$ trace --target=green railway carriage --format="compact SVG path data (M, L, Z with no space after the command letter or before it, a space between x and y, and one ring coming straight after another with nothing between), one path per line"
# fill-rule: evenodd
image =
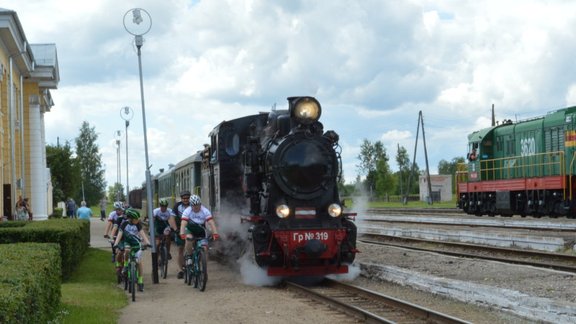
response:
M499 215L510 216L516 214L523 216L530 215L537 217L544 216L567 216L573 219L575 215L573 201L576 194L576 154L576 107L570 107L551 112L544 116L514 123L508 119L498 125L474 132L468 136L468 161L465 170L457 172L458 206L467 213L478 215Z

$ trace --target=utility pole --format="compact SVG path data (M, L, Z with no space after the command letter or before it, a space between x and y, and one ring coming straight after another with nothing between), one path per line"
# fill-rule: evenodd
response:
M418 120L416 137L413 156L412 167L410 171L409 179L404 199L404 204L407 204L408 199L407 199L410 192L411 187L412 179L414 172L416 156L418 143L418 140L420 128L422 128L422 131L424 150L426 166L426 170L428 190L428 198L427 200L428 204L432 204L432 194L429 167L424 129L424 125L422 111L419 111L419 115Z

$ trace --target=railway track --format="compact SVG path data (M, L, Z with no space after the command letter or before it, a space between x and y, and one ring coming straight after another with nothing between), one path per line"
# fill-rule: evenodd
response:
M326 278L320 285L312 287L306 287L290 282L286 282L287 288L300 294L307 298L311 298L345 313L368 323L469 323L469 322L391 297L359 287L346 284Z
M364 221L376 223L396 223L411 224L434 225L467 226L465 227L483 227L506 228L547 231L555 231L572 232L576 231L576 221L556 220L553 222L542 220L523 219L495 218L442 217L438 215L427 215L431 217L424 218L419 214L412 214L406 213L407 216L392 216L380 214L374 214L363 218Z
M389 246L427 252L431 252L460 257L482 259L502 262L507 263L527 265L569 272L576 273L576 255L553 253L530 250L523 250L479 245L455 242L437 241L413 238L373 234L362 234L358 241L365 243Z

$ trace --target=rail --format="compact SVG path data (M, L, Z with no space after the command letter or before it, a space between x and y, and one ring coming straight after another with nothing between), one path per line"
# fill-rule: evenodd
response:
M347 314L367 323L428 323L463 324L469 322L392 297L388 296L356 286L351 285L329 279L325 279L320 286L306 287L290 282L285 282L288 288L303 294L308 297L342 311Z

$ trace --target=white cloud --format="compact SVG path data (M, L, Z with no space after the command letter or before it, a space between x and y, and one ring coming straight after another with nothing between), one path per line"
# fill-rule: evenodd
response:
M289 95L314 95L322 102L324 126L339 132L346 180L355 179L358 149L363 139L383 140L390 156L394 157L397 144L405 146L412 157L419 111L423 111L430 164L433 169L440 160L464 155L467 135L473 131L490 125L490 106L495 104L497 120L540 114L576 103L575 67L572 55L576 46L576 35L571 31L576 23L576 2L524 0L520 11L516 4L492 0L477 2L458 2L439 0L399 2L395 1L350 2L346 1L290 2L281 3L257 0L167 1L117 1L107 0L84 2L60 0L27 1L5 0L1 7L16 10L29 41L33 43L56 43L61 71L61 86L52 92L56 105L46 116L46 133L49 143L75 138L83 120L89 121L99 134L99 143L107 169L106 179L110 184L116 180L116 154L112 138L114 130L124 130L124 122L119 115L120 107L129 106L136 112L129 128L130 183L140 183L144 180L143 132L137 59L132 37L123 29L122 18L131 7L145 8L154 19L142 50L142 58L150 159L154 171L194 152L207 142L207 133L221 121L268 110L274 103L283 108ZM417 152L417 164L424 167L423 152Z

